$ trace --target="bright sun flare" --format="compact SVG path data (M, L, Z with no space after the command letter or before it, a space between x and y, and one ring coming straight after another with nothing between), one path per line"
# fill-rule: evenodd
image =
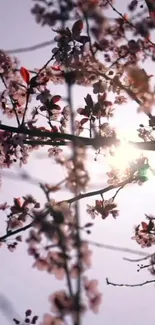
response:
M129 165L132 161L134 161L140 157L141 153L131 145L125 141L123 141L121 145L119 147L115 148L112 150L113 154L108 160L109 160L109 164L114 168L118 169L123 172Z
M118 147L114 147L112 150L113 155L110 155L110 157L108 157L108 163L112 168L117 169L122 173L129 167L131 163L142 157L144 157L143 152L135 148L125 140L123 140L122 142L121 140L121 145ZM155 172L154 167L150 166L150 168L146 169L145 174L148 180L154 178L155 174ZM154 159L151 159L153 163ZM149 158L149 162L151 162L150 160Z

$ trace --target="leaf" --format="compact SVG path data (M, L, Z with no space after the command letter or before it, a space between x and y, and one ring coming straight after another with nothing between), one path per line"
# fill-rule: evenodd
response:
M73 35L74 34L80 34L81 30L82 32L83 26L83 21L81 20L76 21L73 25L72 30Z
M27 317L31 316L32 312L33 311L29 309L28 310L27 309L25 313L26 317Z
M60 95L56 95L52 97L52 102L54 103L58 102L61 98L61 96Z
M80 121L81 125L83 125L90 119L86 118L84 118Z
M15 206L21 208L23 205L22 199L20 198L14 198L14 202Z
M20 73L24 81L28 84L30 80L30 76L29 72L26 68L22 67L20 69Z
M22 237L20 235L15 238L15 239L20 242L22 242Z
M34 316L32 319L31 324L36 324L37 319L38 321L38 316Z
M86 103L89 108L92 107L93 107L93 102L92 98L90 94L87 94L86 98L84 98Z
M147 231L148 230L148 226L147 223L143 222L141 222L141 225L144 231Z
M60 71L60 66L52 66L52 68L51 66L52 70L56 71Z
M148 229L149 233L154 227L154 224L152 220L150 220L148 225Z
M95 224L91 223L88 223L83 226L86 228L88 228L93 226Z

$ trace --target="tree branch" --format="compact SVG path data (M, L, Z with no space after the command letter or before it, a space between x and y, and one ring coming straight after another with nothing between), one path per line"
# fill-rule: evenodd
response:
M31 228L34 223L34 221L29 224L21 228L17 229L13 231L10 231L4 235L0 237L0 242L2 242L6 240L8 238L14 235L18 235L17 234L26 230L30 228Z
M111 282L110 282L108 278L106 278L106 282L108 286L109 285L117 287L140 287L148 284L155 283L155 280L150 280L137 284L119 284Z
M131 183L137 179L132 177L124 181L119 183L120 184L115 185L111 185L103 189L82 194L80 194L68 200L64 200L71 204L74 202L78 201L76 200L81 200L81 199L97 195L100 195L114 189L119 187L123 188L126 185L130 183Z
M79 145L91 146L95 148L96 149L100 147L108 147L114 145L118 145L120 144L120 140L119 140L114 137L103 137L99 136L94 138L80 137L75 135L63 133L46 131L41 131L37 129L29 129L21 127L15 127L2 124L0 124L0 129L11 133L23 134L28 135L34 137L45 138L49 138L52 140L69 140ZM140 150L155 151L155 141L141 142L131 142L130 140L129 144ZM63 145L67 145L70 143L66 142L52 142L40 140L28 140L29 139L25 140L26 145L27 144L34 145L52 145L56 146Z

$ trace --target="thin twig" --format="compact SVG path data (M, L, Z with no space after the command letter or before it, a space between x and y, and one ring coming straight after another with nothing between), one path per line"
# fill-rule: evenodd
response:
M153 254L145 256L145 257L137 259L124 258L122 259L130 262L140 262L146 260L150 258L155 254L153 252Z
M123 185L120 187L119 188L116 192L114 196L112 197L114 201L116 197L120 190L124 188L123 187L126 185Z
M93 241L88 240L90 241L88 241L89 244L99 248L101 248L114 251L123 252L136 255L143 256L144 256L144 260L146 258L148 258L148 253L142 251L130 249L130 248L121 247L112 245L109 245Z
M10 230L9 232L4 235L0 237L0 242L2 242L6 240L8 238L15 235L19 234L19 233L24 231L32 227L34 223L34 221L29 224L21 228L17 229L13 231Z
M14 54L21 53L30 52L46 47L51 45L55 42L52 40L53 41L49 40L51 41L47 41L40 43L38 43L34 45L21 48L18 48L7 50L4 51L7 52L9 54Z
M16 112L16 107L14 106L16 106L14 101L11 95L9 95L9 96L12 106L13 111L14 111L18 126L20 125L20 123L17 111ZM8 88L4 78L2 74L1 75L1 79L6 89Z
M110 282L108 278L106 278L106 282L108 286L109 285L117 287L140 287L148 284L155 283L155 280L149 280L141 283L135 284L119 284L111 282Z

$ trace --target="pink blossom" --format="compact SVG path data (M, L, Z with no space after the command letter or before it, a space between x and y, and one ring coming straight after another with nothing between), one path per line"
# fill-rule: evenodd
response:
M93 298L89 300L89 306L90 308L95 314L99 312L99 307L102 302L102 295L103 294L100 293L96 294Z
M56 292L49 297L49 301L50 301L52 305L51 307L51 311L55 313L61 313L66 314L70 313L71 310L73 310L73 300L68 296L64 290L61 290Z
M87 242L83 242L81 246L81 250L80 248L81 253L82 263L83 263L85 267L89 268L91 265L91 261L92 263L91 259L92 255L92 251L90 250Z
M86 277L83 278L84 282L84 287L86 291L87 296L90 298L93 296L95 296L98 292L97 285L98 287L98 280L94 279L95 280L88 280L88 278Z
M49 314L44 314L42 322L41 321L40 325L64 325L64 323L62 319L58 317L53 316Z

